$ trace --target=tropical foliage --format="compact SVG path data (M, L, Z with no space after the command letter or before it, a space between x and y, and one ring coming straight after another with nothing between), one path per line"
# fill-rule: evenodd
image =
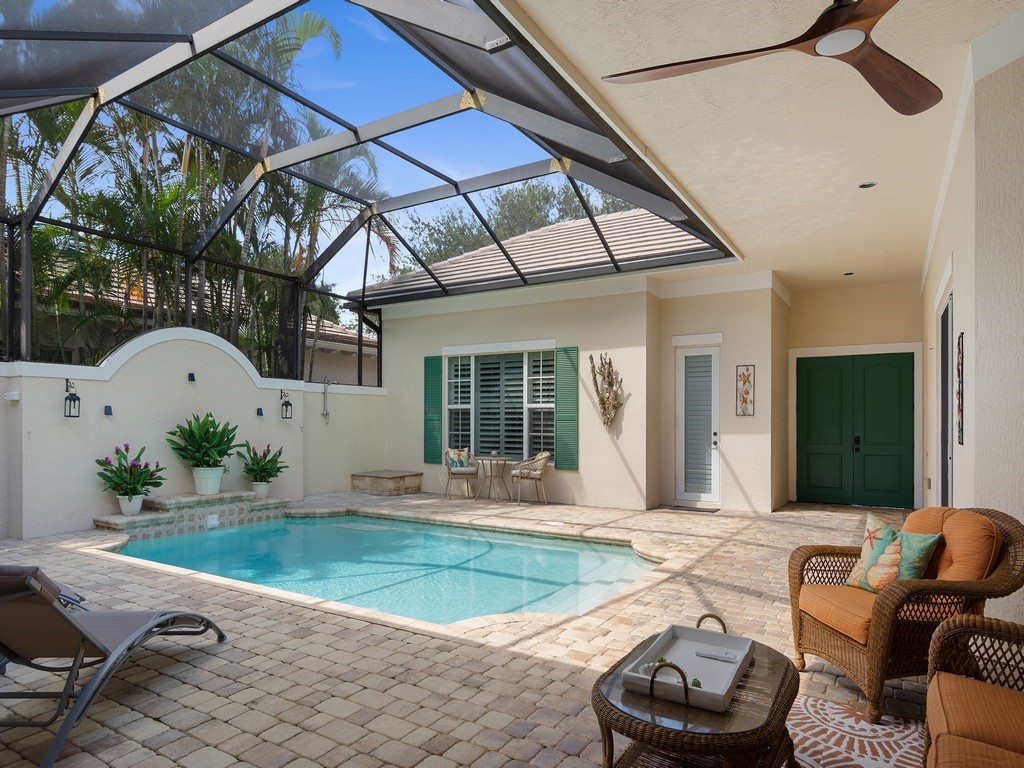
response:
M95 463L101 468L97 474L109 489L119 496L127 496L130 500L135 496L149 494L149 488L160 487L165 479L160 473L161 468L158 461L152 467L148 461L141 462L146 447L142 447L134 458L129 458L130 443L124 443L123 446L114 446L114 460L108 456L101 459L96 459Z
M250 477L252 482L269 482L279 476L283 470L289 467L280 460L283 453L283 448L279 448L276 452L272 453L269 443L263 451L258 451L252 447L250 443L246 441L244 451L240 451L235 454L243 460L243 471Z
M567 183L555 185L544 179L534 179L521 183L500 187L482 195L482 213L497 237L503 241L552 224L586 218L586 213L572 189ZM467 206L449 204L431 216L412 209L404 216L411 244L428 265L493 244L493 240L483 225ZM593 188L582 190L592 213L598 215L631 209L633 205ZM410 270L419 265L407 263L402 266Z
M167 433L167 441L174 453L192 468L214 468L222 466L222 462L230 453L241 445L234 442L237 427L227 422L222 423L216 420L209 411L202 417L194 414L184 425L180 424Z
M281 316L294 323L296 301L302 322L338 321L339 309L331 296L296 291L296 276L301 275L360 206L352 198L371 200L383 196L373 155L363 145L313 161L297 170L325 186L282 172L266 173L255 190L197 260L187 254L259 159L343 129L237 68L208 54L130 94L126 100L104 105L31 231L34 320L31 359L94 364L118 344L147 329L184 325L190 287L192 324L222 336L242 350L264 376L284 373L282 343L288 335ZM0 214L13 219L25 211L82 111L84 102L73 102L0 119ZM322 14L291 12L223 47L223 53L297 91L296 57L311 41L320 40L336 57L342 52L339 34ZM0 302L13 256L7 242L0 256ZM195 134L178 129L171 121L196 128ZM171 122L154 119L148 109L169 117ZM344 197L326 187L348 191ZM332 285L315 286L329 293Z

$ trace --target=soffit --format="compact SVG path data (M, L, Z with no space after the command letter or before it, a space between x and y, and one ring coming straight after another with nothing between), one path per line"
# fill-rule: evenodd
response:
M972 40L1024 8L1024 0L980 0L968 3L945 0L901 0L872 32L876 43L932 80L945 94L938 106L910 118L890 110L851 67L836 61L785 52L700 73L635 86L601 83L602 74L776 44L803 32L827 5L819 0L755 0L709 3L698 0L560 0L504 0L502 10L543 43L546 55L570 74L585 94L669 176L669 182L735 246L745 263L688 270L665 279L694 279L716 274L772 269L794 290L837 283L848 270L865 283L916 280L920 277ZM865 180L879 182L872 190L857 189Z

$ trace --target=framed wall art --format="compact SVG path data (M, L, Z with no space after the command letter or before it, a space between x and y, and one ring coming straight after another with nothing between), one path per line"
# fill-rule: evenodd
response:
M753 416L755 412L755 365L736 365L736 416Z
M955 358L955 379L954 383L955 413L955 423L958 445L964 445L963 393L964 389L964 332L960 332L957 339Z

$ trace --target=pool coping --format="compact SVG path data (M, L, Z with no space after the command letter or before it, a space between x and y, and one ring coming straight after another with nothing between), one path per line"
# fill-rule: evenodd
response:
M441 636L465 635L483 628L510 623L541 621L551 623L570 619L608 620L620 612L624 603L632 602L678 572L687 561L656 545L650 535L639 532L631 537L610 534L592 526L567 523L557 526L546 520L533 524L523 521L513 524L484 515L485 521L466 522L465 516L431 511L426 516L383 510L363 511L348 505L342 507L322 507L285 510L281 517L299 519L341 517L355 515L502 533L515 533L537 537L629 546L637 555L655 564L651 570L583 614L522 612L493 614L465 619L445 625L410 618L340 602L229 578L191 569L149 561L119 554L132 538L128 533L102 531L116 536L101 541L70 545L75 551L115 560L119 563L278 600L295 605L358 618L374 623Z

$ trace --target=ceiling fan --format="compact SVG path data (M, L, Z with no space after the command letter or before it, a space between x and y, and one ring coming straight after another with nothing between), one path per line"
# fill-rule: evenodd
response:
M919 114L937 104L942 98L941 90L921 74L873 43L870 34L874 26L899 0L836 0L817 19L806 32L786 42L763 48L643 68L604 76L602 80L613 83L640 83L697 72L786 50L794 50L814 56L825 56L845 62L855 68L875 91L896 111L905 115Z

